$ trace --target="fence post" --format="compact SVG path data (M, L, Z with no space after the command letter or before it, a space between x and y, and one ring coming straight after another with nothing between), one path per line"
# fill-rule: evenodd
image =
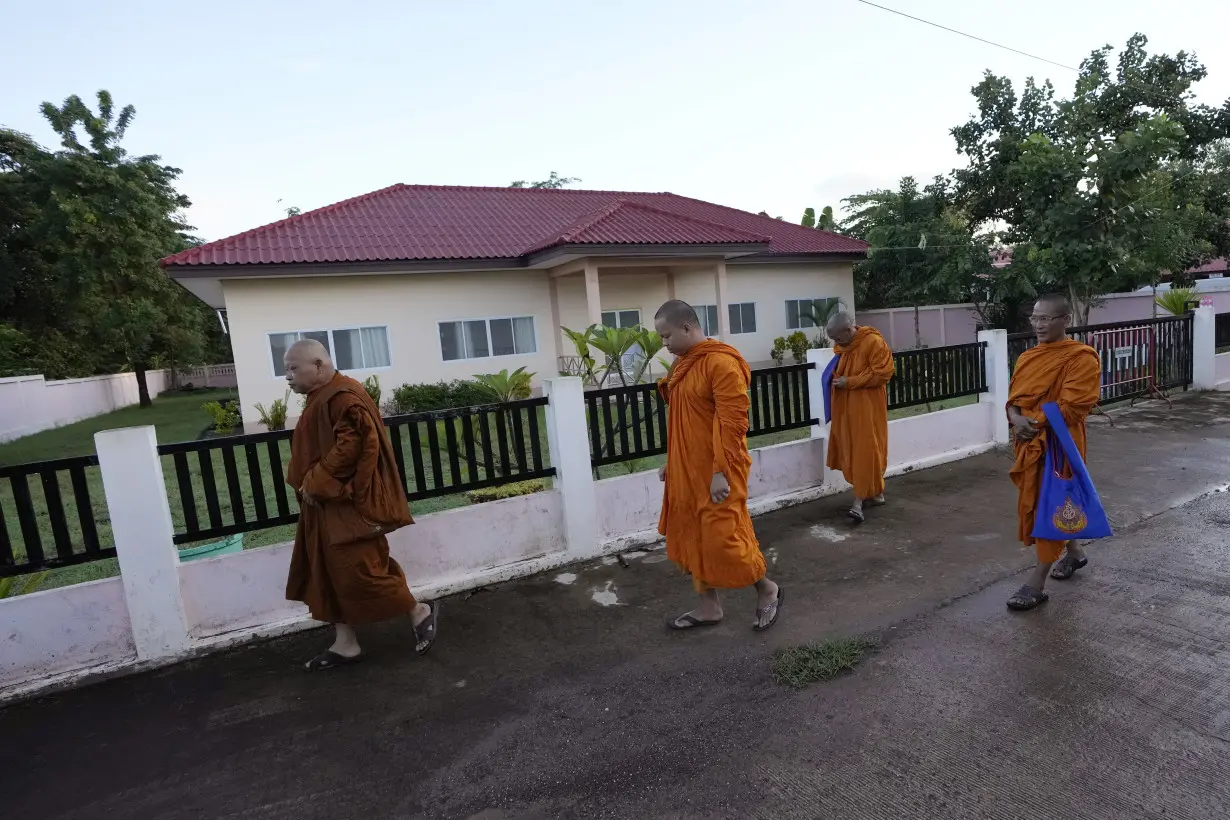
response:
M593 557L599 553L598 510L590 457L587 421L582 380L575 376L544 379L544 394L550 399L546 411L546 423L551 462L556 471L553 485L561 491L567 552L579 558Z
M1192 388L1196 390L1215 390L1217 386L1216 367L1216 314L1213 306L1200 306L1193 313Z
M170 656L188 649L191 645L180 587L178 551L173 541L174 532L154 427L147 426L99 432L95 437L96 448L138 659L145 660Z
M984 351L988 391L980 395L980 402L992 403L993 442L998 445L1006 445L1010 441L1008 424L1003 414L1008 402L1010 379L1008 340L1008 332L1002 329L980 330L977 334L978 341L986 343Z

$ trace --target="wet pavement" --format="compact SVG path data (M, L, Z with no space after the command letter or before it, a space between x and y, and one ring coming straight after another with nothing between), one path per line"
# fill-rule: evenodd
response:
M297 668L329 635L309 632L0 710L0 803L6 816L26 818L590 818L1210 818L1230 816L1230 493L1203 494L1230 479L1230 394L1195 397L1091 423L1090 466L1118 535L1090 547L1091 565L1070 582L1050 582L1051 601L1036 612L1012 615L1003 607L1033 555L1015 542L1015 492L1007 479L1008 455L998 452L889 480L890 507L872 510L867 523L855 529L842 516L844 498L831 498L756 519L773 575L788 591L781 624L764 636L751 631L752 593L729 595L726 624L703 632L668 634L661 621L688 607L690 587L657 552L572 568L445 601L439 645L424 659L413 659L406 627L385 624L363 632L368 659L361 665L308 676ZM853 674L797 693L771 682L772 651L837 634L875 634L883 643Z

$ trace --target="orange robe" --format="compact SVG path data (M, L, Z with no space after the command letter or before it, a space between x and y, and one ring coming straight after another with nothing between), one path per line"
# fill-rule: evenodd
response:
M883 493L888 449L887 386L895 371L892 351L877 329L867 326L859 326L850 345L835 345L834 350L840 357L833 377L847 377L846 388L833 388L831 392L831 421L826 464L828 468L839 470L853 487L857 499L875 498Z
M1041 344L1022 353L1018 360L1011 380L1008 407L1016 407L1027 417L1045 422L1042 406L1047 403L1057 403L1082 458L1086 452L1086 419L1100 397L1101 363L1098 353L1091 347L1071 339L1056 342ZM1043 475L1047 462L1048 432L1044 426L1038 436L1027 442L1014 440L1014 463L1010 471L1011 479L1018 489L1018 536L1023 545L1035 545L1039 564L1053 563L1061 556L1067 542L1033 538L1031 534Z
M386 533L413 523L397 468L394 452L376 405L359 382L337 373L330 382L309 395L293 434L287 484L318 502L316 507L302 501L287 585L287 599L306 603L316 621L362 625L410 613L416 605L400 566L390 557Z
M750 367L737 350L723 343L709 340L699 343L674 363L669 376L658 383L661 396L669 404L666 484L658 531L665 536L668 557L691 576L698 592L710 588L738 588L754 584L766 575L766 568L747 506L751 457L747 447ZM711 478L720 471L729 481L730 493L726 500L716 505L710 499Z

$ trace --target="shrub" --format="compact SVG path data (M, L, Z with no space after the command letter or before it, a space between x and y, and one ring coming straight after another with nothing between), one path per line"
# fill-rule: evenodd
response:
M492 399L501 403L506 403L530 398L532 390L531 386L534 373L527 372L522 366L510 374L507 369L501 371L497 374L483 374L475 376L475 380L489 391Z
M377 375L370 375L363 383L364 388L377 407L381 407L382 389Z
M791 353L796 363L803 364L806 360L807 352L810 348L811 344L806 335L801 331L796 331L786 338L787 347Z
M474 490L467 492L466 496L470 502L476 504L537 493L546 490L546 482L542 480L528 480L530 481L517 482L493 487Z
M230 400L222 402L209 402L203 405L203 409L212 417L214 432L219 435L228 435L234 432L241 424L241 414L237 402Z
M394 389L392 401L386 406L396 415L492 404L493 400L490 390L476 381L459 380L450 382L440 382L436 384L404 384Z
M1198 302L1201 298L1199 292L1193 288L1172 288L1159 294L1155 299L1157 306L1177 317L1186 313L1186 303L1194 301Z
M269 408L260 403L255 404L255 408L260 415L261 422L271 431L285 430L286 426L288 411L289 390L282 398L273 402Z

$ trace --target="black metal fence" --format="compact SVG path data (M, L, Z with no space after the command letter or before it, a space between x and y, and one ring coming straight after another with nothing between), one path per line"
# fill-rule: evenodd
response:
M667 406L660 396L656 384L641 384L589 391L585 394L592 466L597 467L652 457L666 452ZM749 390L749 438L807 427L817 422L811 411L807 373L815 368L813 364L799 364L752 371Z
M895 373L887 387L889 409L898 409L980 394L987 391L987 380L984 341L952 346L901 351L894 353Z
M1067 332L1070 337L1094 347L1102 360L1101 401L1113 401L1135 397L1149 392L1150 386L1159 390L1184 389L1192 384L1194 359L1193 334L1193 317L1190 313L1182 316L1073 327ZM1036 335L1031 332L1008 335L1009 367L1012 372L1021 354L1037 344Z
M546 397L510 403L385 418L408 501L452 495L504 484L552 477L545 432ZM200 440L158 446L175 530L174 543L183 545L296 523L300 511L295 494L284 480L290 454L291 430ZM97 456L90 456L0 467L0 577L116 557Z
M109 521L101 486L97 456L77 457L0 467L0 577L19 575L42 569L77 564L116 556L115 548L103 545L111 543Z
M1226 348L1230 348L1230 313L1218 313L1215 318L1215 346L1219 352Z
M515 402L384 418L408 502L462 493L503 484L549 477L556 471L548 464L543 413L549 399L544 397ZM285 466L289 461L290 430L271 433L211 439L160 446L159 453L172 458L179 503L171 505L176 524L175 543L182 544L294 523L299 518L297 499L285 482Z

